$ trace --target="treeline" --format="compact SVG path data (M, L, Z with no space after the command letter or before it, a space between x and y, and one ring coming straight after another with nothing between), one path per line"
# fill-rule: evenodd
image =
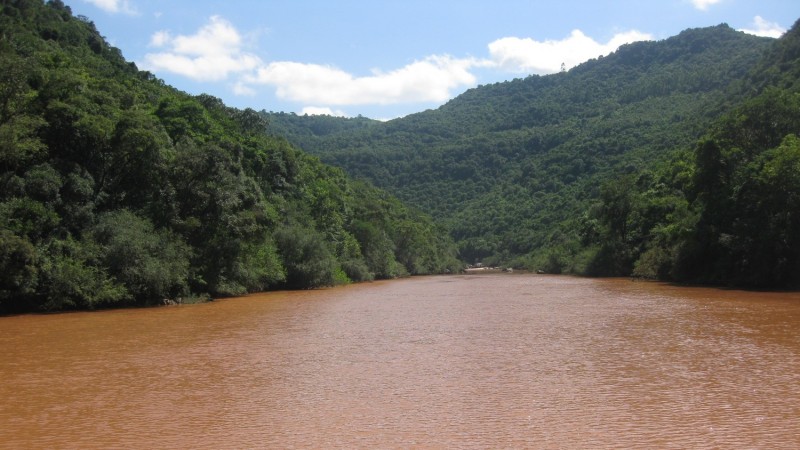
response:
M800 288L800 137L800 93L770 87L761 94L729 113L715 125L709 134L698 142L693 151L684 153L653 170L628 174L604 185L598 202L582 223L584 243L595 250L585 271L598 275L632 274L640 277L698 283L727 284L760 288Z
M85 308L159 303L167 299L229 295L274 288L307 288L348 282L456 270L459 266L451 239L427 217L366 183L350 181L341 170L330 167L290 145L285 139L267 136L265 116L252 110L231 109L207 94L193 97L176 90L124 60L118 49L109 46L88 19L74 16L62 1L18 0L3 3L0 18L0 294L0 312Z
M623 174L637 172L668 161L676 150L689 148L722 113L748 95L741 84L776 41L749 35L721 26L688 30L663 41L627 44L612 54L585 63L565 73L524 78L471 89L437 109L382 123L360 123L354 120L270 114L270 129L358 178L367 179L431 215L450 230L464 261L556 271L584 272L592 257L577 231L582 218L601 195L599 187ZM625 273L611 269L605 273Z
M617 171L600 185L597 198L583 214L562 223L557 238L532 254L525 263L552 272L571 272L602 276L632 275L636 277L694 283L741 286L755 288L800 288L800 128L800 27L799 22L768 49L759 63L733 86L739 95L732 95L729 99L743 98L715 121L695 144L673 152L669 159L657 161L647 169Z
M382 124L362 120L282 116L279 121L286 136L357 176L370 179L432 214L448 227L463 259L559 273L566 272L602 276L627 276L765 288L800 288L800 262L798 210L797 151L800 80L800 31L797 24L778 41L749 36L725 26L688 30L666 41L629 44L608 57L588 62L567 73L519 80L472 89L440 108Z

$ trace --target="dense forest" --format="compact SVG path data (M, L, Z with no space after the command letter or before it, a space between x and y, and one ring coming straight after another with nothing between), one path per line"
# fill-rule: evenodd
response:
M109 307L188 301L276 288L308 288L374 279L459 270L464 262L503 265L555 273L636 277L765 288L799 288L800 280L800 25L776 40L747 35L725 26L688 30L664 41L627 44L612 54L558 74L529 77L471 89L441 107L387 122L233 109L212 96L184 94L124 59L119 50L109 45L87 17L75 17L61 0L14 0L3 2L0 14L0 313Z
M627 44L610 55L587 62L569 71L547 76L534 76L472 89L439 108L383 123L369 120L268 113L270 130L358 178L367 179L425 211L449 229L463 261L514 266L547 272L610 276L629 275L687 282L779 288L800 287L800 156L797 137L800 132L800 28L797 24L780 39L759 38L722 26L688 30L664 41Z
M329 167L280 138L267 136L265 116L250 109L240 110L227 107L218 99L207 95L191 96L178 91L124 59L119 50L109 45L86 17L75 17L61 0L4 0L0 14L0 312L39 311L149 304L236 294L274 288L304 288L375 279L458 270L455 247L446 232L428 217L365 182L351 181L341 169Z

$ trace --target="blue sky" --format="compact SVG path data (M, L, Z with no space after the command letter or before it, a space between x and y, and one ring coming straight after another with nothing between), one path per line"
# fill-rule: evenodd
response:
M597 1L573 0L208 0L67 0L74 13L88 17L111 44L121 49L124 56L168 83L191 94L207 93L218 97L231 106L260 110L328 114L389 119L437 107L471 87L538 74L544 75L608 53L628 41L665 39L687 28L711 26L724 23L744 32L777 37L800 18L800 2L793 0L643 0Z

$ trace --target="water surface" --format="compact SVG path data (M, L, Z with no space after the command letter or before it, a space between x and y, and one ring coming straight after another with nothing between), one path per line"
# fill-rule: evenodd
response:
M532 275L487 274L415 278L312 291L268 293L198 305L144 309L0 318L0 448L377 448L440 447L479 448L800 448L800 294L677 287L654 283Z

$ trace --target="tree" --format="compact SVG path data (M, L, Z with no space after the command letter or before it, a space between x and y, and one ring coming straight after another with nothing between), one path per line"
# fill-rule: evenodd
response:
M312 288L332 285L336 282L338 269L336 261L322 236L315 230L296 225L291 225L283 227L274 234L280 256L286 269L286 286L294 288Z
M188 284L191 250L179 237L165 229L156 230L148 220L140 217L127 210L119 210L102 215L98 223L93 229L91 234L94 241L102 246L98 256L102 265L115 280L123 285L134 299L141 303L150 303L159 302L163 299L172 299L189 294Z
M0 41L0 170L7 170L14 171L40 156L46 147L39 137L39 132L47 123L33 110L33 102L36 94L29 85L28 79L35 70L30 61L17 55L10 49L5 41Z
M37 249L41 259L40 268L40 282L36 292L38 309L49 311L69 309L91 309L111 306L131 299L131 295L124 286L112 278L105 269L97 264L98 246L90 240L77 241L70 238L53 240Z
M27 239L22 238L7 230L0 229L0 311L14 307L8 303L19 302L23 298L34 293L37 285L37 277L38 273L35 248Z

